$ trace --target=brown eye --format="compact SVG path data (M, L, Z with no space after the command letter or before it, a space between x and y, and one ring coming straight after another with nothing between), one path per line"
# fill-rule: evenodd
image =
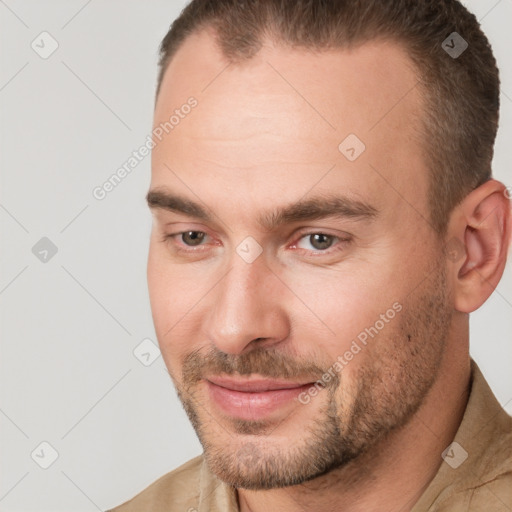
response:
M325 250L331 247L332 244L335 237L321 233L317 233L309 235L309 241L312 247L318 250Z
M182 241L187 245L192 246L196 246L200 245L203 240L205 236L205 232L193 231L189 231L181 234Z

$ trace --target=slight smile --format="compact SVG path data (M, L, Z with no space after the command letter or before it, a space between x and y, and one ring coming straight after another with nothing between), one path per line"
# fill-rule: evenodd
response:
M289 403L293 402L296 397L311 386L313 382L298 382L274 379L250 378L242 379L230 377L211 376L205 379L210 398L228 416L246 420L260 420L280 408L285 411L284 407Z

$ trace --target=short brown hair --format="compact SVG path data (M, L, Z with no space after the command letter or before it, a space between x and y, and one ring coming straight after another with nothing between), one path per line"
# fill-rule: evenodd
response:
M427 106L423 121L424 149L430 172L429 202L431 225L441 235L445 234L449 216L454 207L471 191L491 178L491 166L499 115L499 75L491 47L476 18L459 1L451 0L193 0L174 22L161 44L157 94L169 62L188 36L202 29L213 28L220 48L227 59L234 63L249 59L258 53L265 39L271 38L295 47L315 50L345 48L378 39L395 41L404 46L416 67L423 97ZM442 44L455 31L468 43L467 49L456 59L443 49Z

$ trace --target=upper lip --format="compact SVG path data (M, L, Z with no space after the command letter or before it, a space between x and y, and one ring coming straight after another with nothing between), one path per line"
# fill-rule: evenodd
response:
M297 388L312 383L309 381L291 381L280 379L266 379L262 378L242 379L238 379L227 376L212 376L206 378L206 380L218 386L237 391L248 392L259 392Z

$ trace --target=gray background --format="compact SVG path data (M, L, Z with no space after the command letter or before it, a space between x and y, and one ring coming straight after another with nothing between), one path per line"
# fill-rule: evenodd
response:
M1 180L0 215L2 248L0 282L0 300L2 309L0 414L1 454L0 511L99 511L123 502L162 475L200 452L200 446L179 403L160 356L148 367L133 355L134 349L147 337L155 342L144 274L151 218L143 202L150 178L150 157L145 158L102 202L94 198L91 191L109 178L146 139L150 134L158 44L183 5L182 1L73 0L59 1L0 0L0 29ZM472 316L472 352L501 403L512 411L512 343L512 276L509 264L505 278L485 306ZM511 186L512 64L510 57L512 0L466 1L467 6L478 16L493 45L502 73L502 118L494 162L495 176ZM31 250L41 237L48 237L59 251L43 263ZM30 47L33 40L48 51L51 41L40 42L42 31L48 31L60 46L47 60L42 58ZM59 455L47 470L39 466L51 462L52 450L42 443L46 441Z

